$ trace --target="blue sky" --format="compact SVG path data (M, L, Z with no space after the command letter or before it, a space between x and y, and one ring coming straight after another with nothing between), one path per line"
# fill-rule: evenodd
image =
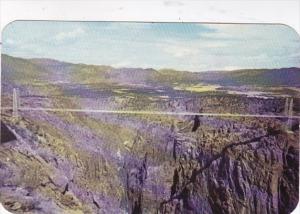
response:
M248 68L265 68L300 67L300 39L296 32L284 25L272 25L208 24L174 23L139 23L117 22L62 22L40 21L16 21L7 26L2 33L3 47L2 52L14 56L26 58L51 58L69 62L104 65L109 65L117 67L168 68L197 72L211 70L228 70Z

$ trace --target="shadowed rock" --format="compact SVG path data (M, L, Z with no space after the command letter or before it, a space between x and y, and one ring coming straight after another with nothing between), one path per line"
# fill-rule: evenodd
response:
M1 121L1 143L6 143L11 141L16 140L16 136L11 132L5 124Z
M199 128L200 124L200 120L198 115L196 115L194 119L194 126L193 124L192 132L194 132Z

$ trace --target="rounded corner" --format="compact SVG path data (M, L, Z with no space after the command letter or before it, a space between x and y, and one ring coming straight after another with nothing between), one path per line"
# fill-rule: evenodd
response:
M4 26L1 32L2 36L8 28L12 25L17 22L20 22L22 20L14 20L12 21L11 21Z
M299 213L300 209L300 202L299 204L300 201L298 196L298 200L294 208L290 210L292 211L289 213L294 214Z
M283 23L281 23L277 24L287 29L297 35L298 39L300 40L300 33L298 32L297 31L295 28L287 24Z

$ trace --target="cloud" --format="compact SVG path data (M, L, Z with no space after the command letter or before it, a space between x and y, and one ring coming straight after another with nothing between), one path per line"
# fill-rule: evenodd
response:
M9 45L16 45L17 43L17 42L13 40L8 38L8 39L5 40L5 43Z
M85 32L82 28L79 27L71 31L67 32L61 32L56 35L55 38L58 41L60 41L68 39L72 39L82 35L86 33Z
M156 47L163 53L167 54L168 56L173 57L179 59L185 59L193 57L199 58L202 54L207 55L212 54L213 50L217 50L227 48L228 44L222 41L209 40L209 39L199 37L199 38L190 40L170 39L166 41L160 42L156 42Z
M117 68L124 67L132 67L133 65L133 63L132 62L127 60L128 61L122 61L115 63L112 64L112 66Z
M166 53L176 58L185 58L185 57L197 54L199 52L196 49L188 47L183 47L185 46L176 45L178 46L164 46L162 50Z

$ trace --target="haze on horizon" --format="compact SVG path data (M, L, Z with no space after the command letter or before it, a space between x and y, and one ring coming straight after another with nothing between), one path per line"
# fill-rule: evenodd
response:
M2 33L2 53L21 58L48 58L67 62L100 65L109 65L115 67L136 67L160 69L167 68L197 72L201 71L267 68L300 67L300 37L295 31L285 25L249 24L207 24L185 23L152 23L120 22L73 22L51 21L16 21L7 26Z

